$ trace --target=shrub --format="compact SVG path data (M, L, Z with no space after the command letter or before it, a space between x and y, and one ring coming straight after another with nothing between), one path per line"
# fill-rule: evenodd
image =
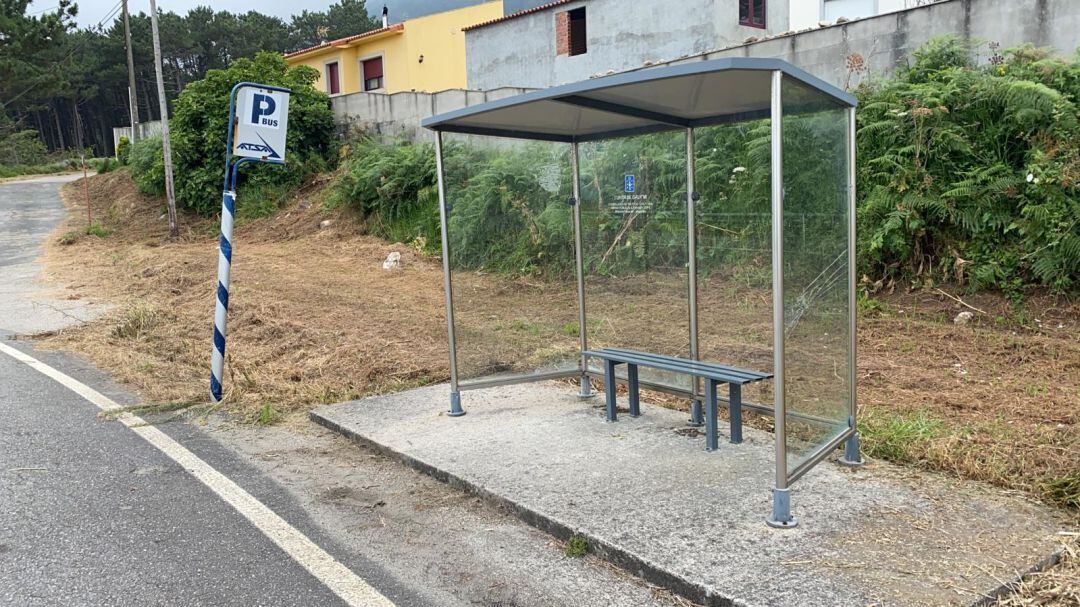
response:
M129 138L125 136L121 136L118 141L116 148L116 158L121 165L125 166L129 164L130 158L130 152L131 144Z
M428 253L436 253L440 247L440 231L436 179L436 167L433 146L428 144L414 145L403 143L395 145L382 145L367 138L354 142L342 168L341 174L331 189L327 202L328 207L349 206L360 212L365 218L372 233L392 241L423 243L421 249Z
M108 173L114 170L119 165L114 162L112 158L106 157L104 158L94 158L87 161L87 166L100 174Z
M237 82L250 81L290 88L288 138L286 148L287 166L269 166L261 163L245 165L241 170L242 179L237 202L238 214L243 214L247 199L243 193L249 189L270 188L286 191L296 187L310 174L325 170L336 152L332 111L326 94L314 89L312 84L320 77L315 69L303 66L290 68L280 54L263 52L254 59L237 59L225 70L210 70L204 79L187 85L177 101L170 124L173 146L177 202L205 216L219 211L228 125L228 108L231 89Z
M913 279L967 283L973 289L998 288L1019 298L1027 285L1042 285L1062 293L1080 286L1080 120L1076 103L1080 94L1080 64L1050 58L1046 52L1028 47L1006 51L984 67L974 67L966 48L951 38L930 43L916 54L913 63L894 80L860 90L858 153L860 262L862 272L874 278L909 277Z
M47 149L35 130L24 130L15 132L6 136L0 137L0 165L7 165L11 166L20 165L26 166L41 165L46 162Z
M159 136L138 140L131 148L130 155L130 160L132 175L138 189L142 194L160 196L165 194L165 177L162 147L162 140Z

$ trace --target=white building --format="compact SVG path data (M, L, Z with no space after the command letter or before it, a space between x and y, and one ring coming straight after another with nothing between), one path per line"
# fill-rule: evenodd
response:
M791 13L790 20L792 29L799 30L817 26L819 22L827 22L832 23L841 18L851 20L869 17L932 3L935 0L791 0Z

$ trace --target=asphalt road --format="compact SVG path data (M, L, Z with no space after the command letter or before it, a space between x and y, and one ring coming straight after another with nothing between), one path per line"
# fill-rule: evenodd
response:
M58 329L73 323L93 319L107 308L79 299L70 299L42 285L38 280L43 266L36 260L42 252L42 244L65 215L65 208L58 194L60 186L82 175L57 175L39 178L0 183L0 333L34 334Z
M0 356L0 511L0 603L16 605L340 605L341 601L230 507L169 458L122 425L100 418L98 408L49 378L7 356Z
M9 356L0 353L0 515L0 605L337 605L345 603L222 499L173 460L126 427L101 416L98 407L57 382ZM0 331L7 333L46 330L77 321L69 309L62 313L42 304L35 281L40 244L64 214L57 192L65 177L0 184L0 281L4 286L0 302Z

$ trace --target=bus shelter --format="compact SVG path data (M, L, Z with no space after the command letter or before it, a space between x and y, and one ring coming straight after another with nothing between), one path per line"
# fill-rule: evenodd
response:
M604 376L604 366L584 354L598 348L622 348L770 373L772 378L743 392L743 407L772 418L775 437L775 483L770 526L792 527L789 486L844 444L842 463L859 463L855 375L855 97L779 59L730 58L692 62L602 77L494 101L432 116L422 126L434 130L450 360L451 416L463 415L462 391L543 380L578 378L581 397L591 396L591 380ZM681 373L643 368L633 378L647 388L690 400L690 425L701 424L702 382Z

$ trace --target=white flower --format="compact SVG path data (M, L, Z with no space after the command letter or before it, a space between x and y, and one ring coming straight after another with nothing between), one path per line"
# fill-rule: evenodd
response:
M1028 183L1032 183L1035 179L1033 173L1028 173L1026 179Z
M732 172L734 173L738 173L745 172L746 168L744 167L738 166L734 168Z

